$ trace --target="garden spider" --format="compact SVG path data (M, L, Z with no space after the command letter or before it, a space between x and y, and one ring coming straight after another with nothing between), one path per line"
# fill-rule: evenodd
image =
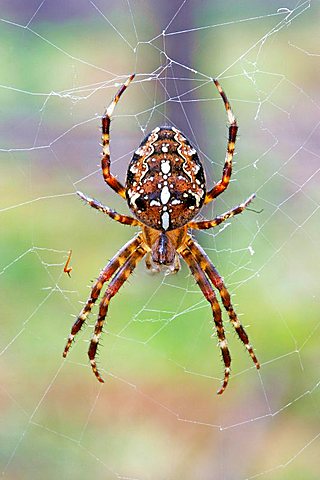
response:
M99 381L103 382L97 367L95 359L98 345L110 301L127 279L142 258L146 255L146 267L153 271L160 271L163 267L174 273L180 269L179 256L186 262L206 299L210 304L224 364L224 378L221 386L217 393L222 394L227 386L230 374L231 358L223 326L221 310L213 287L218 290L224 307L238 336L245 346L258 370L260 366L247 335L236 314L231 303L229 294L220 275L206 254L188 232L193 229L201 230L215 227L229 218L241 213L250 203L255 195L251 195L246 201L212 220L206 221L194 221L202 206L212 201L228 187L232 169L232 163L238 126L226 95L217 80L213 80L224 103L229 123L229 134L226 157L221 180L207 192L204 171L196 150L178 129L168 126L155 128L142 142L134 154L127 171L126 186L122 185L110 172L110 152L109 145L111 116L121 96L136 75L131 75L121 87L106 110L102 118L102 171L105 182L126 201L134 217L122 215L80 192L76 192L87 204L123 224L140 227L141 231L117 252L101 272L91 291L90 296L72 327L63 354L65 358L75 337L82 327L98 297L105 282L111 280L100 303L99 312L90 344L88 354L93 372Z

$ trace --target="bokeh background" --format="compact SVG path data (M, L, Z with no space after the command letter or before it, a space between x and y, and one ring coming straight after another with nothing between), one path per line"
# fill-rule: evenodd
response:
M252 1L62 0L2 0L0 16L0 161L0 253L1 338L0 343L0 470L4 479L212 479L318 479L320 435L319 410L319 301L319 55L319 3L315 1L256 2ZM134 229L119 225L82 204L75 193L77 189L126 214L126 204L105 186L99 167L100 116L119 86L133 71L138 75L119 103L112 125L112 169L123 181L130 156L147 132L159 124L173 124L186 133L199 150L210 186L221 177L227 137L226 114L211 79L217 76L228 95L240 125L232 184L226 193L201 213L209 219L257 192L253 208L219 228L195 235L225 279L238 312L263 366L258 373L225 319L233 362L232 375L228 389L220 398L216 394L223 372L216 337L212 337L211 311L184 265L178 276L149 276L142 263L112 302L99 356L99 366L107 382L102 387L93 377L86 355L96 309L65 362L61 355L70 327L100 269L134 233ZM73 252L71 279L62 271L70 248Z

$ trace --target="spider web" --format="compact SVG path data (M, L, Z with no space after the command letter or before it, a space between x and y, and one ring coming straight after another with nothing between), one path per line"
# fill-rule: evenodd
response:
M2 332L0 349L1 387L1 470L3 478L95 478L158 479L198 478L253 479L318 478L319 422L319 289L318 285L319 245L319 94L317 74L319 70L318 3L313 1L259 2L217 2L184 0L160 3L152 0L41 2L2 2L1 21L1 175L1 260ZM252 209L212 230L197 233L197 238L225 280L239 316L246 327L262 367L258 373L225 319L225 325L233 362L231 381L224 395L216 397L223 370L212 325L211 310L184 266L177 276L148 275L142 263L112 302L97 362L107 382L102 386L94 380L86 355L96 308L65 362L61 354L72 323L100 269L135 232L82 206L74 192L80 190L125 214L127 205L104 185L99 165L99 117L117 89L133 71L137 76L121 100L113 118L111 143L113 171L123 182L127 164L139 142L157 125L171 124L183 131L197 148L206 169L208 186L221 178L226 145L226 114L211 79L218 77L231 102L240 126L232 180L227 191L201 214L210 219L246 199L254 191L257 195ZM62 271L70 249L72 270L70 278Z

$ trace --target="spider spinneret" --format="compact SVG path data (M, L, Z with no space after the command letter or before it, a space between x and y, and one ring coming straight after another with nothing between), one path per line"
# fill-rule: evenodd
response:
M224 103L229 123L229 135L226 157L221 180L215 184L211 190L207 191L204 171L196 150L179 130L170 126L157 127L142 141L129 163L125 187L110 173L110 152L109 145L111 116L121 96L135 75L131 75L118 91L102 118L102 140L103 152L101 164L104 181L125 200L135 217L122 215L80 192L76 192L86 203L122 224L141 227L141 231L118 252L103 269L92 288L90 296L71 329L63 354L65 358L74 339L85 322L105 283L110 280L108 287L100 303L99 314L89 348L88 354L93 372L99 381L103 382L95 361L96 352L111 298L115 295L139 262L144 256L147 268L153 271L160 271L163 267L175 274L180 268L180 257L185 261L205 297L211 306L214 323L224 364L224 378L221 386L217 393L222 394L227 386L230 374L231 358L223 326L221 309L215 293L214 288L219 291L222 303L237 334L251 356L256 368L261 368L247 335L232 306L229 294L220 275L204 251L190 235L189 229L209 229L242 212L254 198L254 193L246 201L212 220L206 221L192 221L205 203L212 201L228 187L232 169L232 162L238 126L228 100L218 81L214 81Z

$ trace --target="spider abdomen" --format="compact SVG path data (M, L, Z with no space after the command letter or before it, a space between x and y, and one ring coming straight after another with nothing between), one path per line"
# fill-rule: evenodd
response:
M126 185L126 193L128 205L138 219L146 225L155 229L164 231L176 229L188 223L199 211L203 204L206 193L204 171L196 150L184 136L181 132L173 127L157 127L145 138L136 151L128 166Z

